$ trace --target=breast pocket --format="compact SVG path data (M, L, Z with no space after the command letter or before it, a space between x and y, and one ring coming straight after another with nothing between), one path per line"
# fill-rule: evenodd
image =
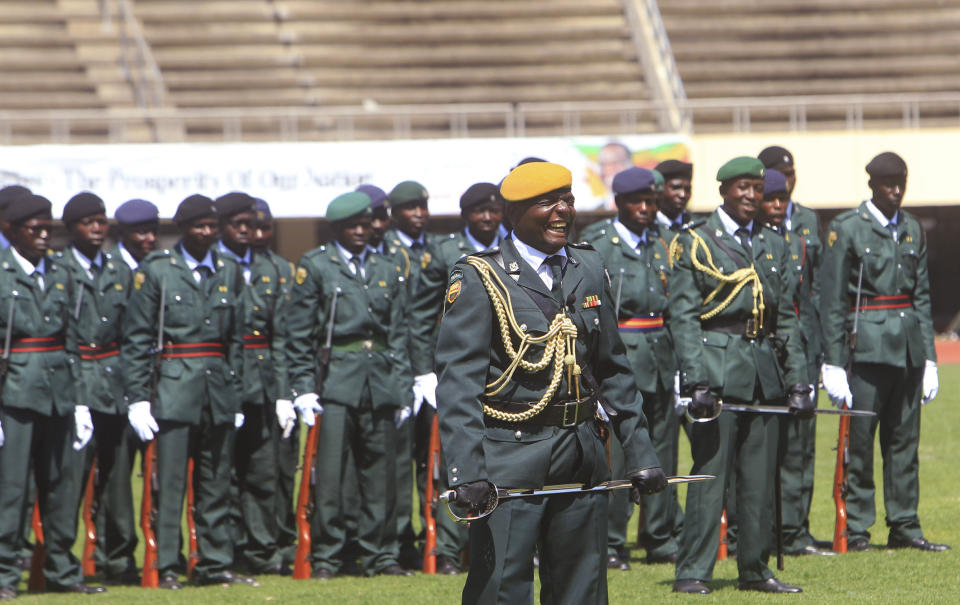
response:
M197 306L197 300L194 293L189 291L172 292L167 295L165 324L171 327L183 327L191 325L195 316L201 311Z

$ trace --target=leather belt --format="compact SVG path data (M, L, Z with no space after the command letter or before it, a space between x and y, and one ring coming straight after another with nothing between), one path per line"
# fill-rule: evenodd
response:
M225 357L225 348L223 344L218 342L200 342L198 343L168 343L164 345L162 357L166 359L181 358L210 357Z
M13 339L11 343L10 354L25 353L50 352L64 350L64 339L60 335L51 337L32 337Z
M726 333L731 335L742 336L751 340L756 340L775 332L777 326L764 326L758 329L756 323L753 319L725 318L713 318L713 319L702 321L701 326L702 331L713 331Z
M896 295L869 297L861 297L860 311L871 310L882 310L895 309L912 308L912 296L905 294L901 295ZM857 311L855 305L851 305L849 311Z
M645 316L635 316L625 320L618 322L618 328L620 332L631 333L643 333L655 331L664 327L664 319L662 314L650 314Z
M598 402L596 397L590 397L578 400L551 402L538 414L526 422L532 424L570 428L596 417ZM522 413L528 411L536 404L532 402L523 402L496 400L487 401L487 405L507 413Z
M105 345L99 345L95 344L85 345L81 344L77 346L80 358L83 360L97 360L115 356L120 354L120 346L117 341L113 341Z
M247 334L243 336L243 349L264 349L269 348L270 342L270 336L265 333L256 332L251 334Z

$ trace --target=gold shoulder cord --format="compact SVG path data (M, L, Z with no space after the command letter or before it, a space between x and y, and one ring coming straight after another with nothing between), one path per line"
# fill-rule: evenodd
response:
M486 386L485 398L494 396L508 386L518 366L527 372L533 373L541 371L552 365L553 371L548 387L538 402L529 410L518 413L503 412L483 403L484 413L498 420L510 422L521 422L529 420L538 414L546 407L558 388L566 364L568 375L568 391L576 379L576 395L579 400L579 376L582 368L576 363L575 342L578 330L566 313L559 312L551 322L548 330L543 336L533 337L520 328L514 315L508 290L489 262L481 258L468 256L466 261L477 270L492 303L498 322L505 351L511 360L510 364L499 378ZM543 355L539 361L533 362L523 359L531 345L546 343ZM519 345L515 348L512 339L513 333L519 337Z
M692 239L690 254L693 267L721 282L701 303L706 305L713 301L724 287L732 284L733 288L728 296L715 307L699 316L701 320L711 319L728 307L737 295L748 283L752 285L753 305L752 314L757 327L763 327L763 322L765 305L763 299L763 290L762 285L754 265L739 269L729 274L724 274L718 269L713 261L710 250L703 238L696 231L691 229L689 233ZM699 261L697 253L702 248L705 254L706 264ZM671 243L672 248L677 240Z

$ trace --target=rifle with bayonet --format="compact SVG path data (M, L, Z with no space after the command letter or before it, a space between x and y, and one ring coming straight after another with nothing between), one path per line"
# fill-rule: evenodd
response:
M298 540L294 563L293 579L309 579L311 575L310 555L312 547L312 540L310 530L310 521L314 506L314 488L316 481L315 459L318 446L318 439L321 417L316 415L314 425L309 429L301 468L302 472L297 502L296 518L297 522ZM328 322L324 346L320 351L315 378L315 389L319 394L325 380L330 359L337 302L341 290L338 286L334 291L330 305Z
M141 586L149 588L158 588L159 582L157 560L157 543L154 528L158 510L156 494L159 488L159 481L157 469L156 436L147 445L143 454L143 491L140 520L145 544L144 560ZM165 275L161 282L158 316L158 329L155 347L150 400L152 409L158 396L158 386L164 346L166 280Z

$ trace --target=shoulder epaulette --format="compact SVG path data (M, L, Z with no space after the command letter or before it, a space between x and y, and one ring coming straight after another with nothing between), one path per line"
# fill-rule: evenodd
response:
M843 212L836 216L833 220L833 222L842 222L848 220L853 217L859 216L859 208L855 208Z
M485 250L477 252L467 255L468 256L475 256L480 257L493 256L500 253L500 246L495 246Z
M590 242L582 241L584 242L572 243L567 244L572 247L577 249L588 250L595 250L595 248Z

